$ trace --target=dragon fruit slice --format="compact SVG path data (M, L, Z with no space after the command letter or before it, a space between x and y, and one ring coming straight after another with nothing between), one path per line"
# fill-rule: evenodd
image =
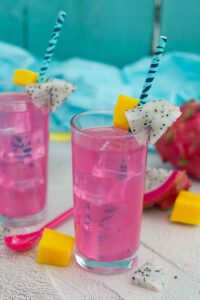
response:
M164 286L165 286L164 277L164 269L159 265L148 262L143 265L137 270L134 273L132 277L132 283L135 285L148 289L155 291L161 291Z
M74 85L63 80L57 79L50 79L49 81L42 83L31 84L26 86L26 90L29 95L29 96L36 106L41 107L45 107L46 103L50 103L50 107L49 110L51 111L55 111L68 97L76 88Z
M168 161L177 168L181 170L184 169L191 176L200 181L200 103L194 100L192 100L184 104L180 107L182 114L180 118L176 121L158 141L155 146L164 161Z
M144 129L149 128L150 139L150 143L154 144L164 133L176 120L181 114L179 107L175 106L169 102L165 100L154 100L143 105L132 109L125 112L131 131L134 133L138 132Z
M146 175L145 185L144 204L144 208L149 207L155 205L162 209L167 209L172 207L178 194L180 190L188 190L191 185L191 183L185 172L186 171L180 171L174 170L168 171L164 169L160 168L160 169L153 168L147 170Z
M62 104L64 100L66 100L73 91L75 91L76 87L72 84L63 80L55 79L51 79L48 81L51 85L51 105L52 111L54 111Z

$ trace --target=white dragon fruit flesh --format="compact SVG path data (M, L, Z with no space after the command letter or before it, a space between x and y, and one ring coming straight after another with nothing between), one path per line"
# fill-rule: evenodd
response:
M143 265L137 270L134 273L132 277L132 283L135 285L148 289L155 291L161 291L165 285L164 274L164 269L159 265L148 262Z
M176 120L181 114L180 108L176 106L165 100L153 100L141 106L136 107L125 112L130 129L132 133L136 133L145 129L149 128L150 143L154 144L165 132Z
M26 85L26 90L34 104L39 107L44 107L48 105L50 111L55 111L68 97L76 88L74 85L63 80L54 78L47 81L48 82L31 84L27 86Z

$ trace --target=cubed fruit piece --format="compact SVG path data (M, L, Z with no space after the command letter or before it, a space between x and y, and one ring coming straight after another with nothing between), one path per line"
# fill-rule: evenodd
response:
M186 190L181 190L178 195L178 197L180 197L186 199L190 201L190 200L196 202L198 202L200 205L200 194L196 194Z
M14 72L13 83L17 85L24 86L26 86L30 84L36 83L38 79L39 75L38 73L30 71L31 70L22 69L21 70L17 70Z
M200 224L200 196L199 194L195 194L187 191L181 191L178 196L175 203L170 219L172 222L176 222L193 225L197 225Z
M161 291L162 289L165 285L164 274L164 270L160 265L148 262L143 265L137 270L134 273L132 277L132 283L135 285L148 289L155 291Z
M43 264L53 265L60 266L64 266L62 267L69 265L69 263L72 257L74 245L74 238L68 235L63 234L50 229L46 228L40 241L38 251L38 258L37 256L38 263Z
M113 123L115 127L127 130L129 129L129 126L124 112L127 110L137 106L140 100L123 95L119 95L119 97L115 106L114 111L114 116Z

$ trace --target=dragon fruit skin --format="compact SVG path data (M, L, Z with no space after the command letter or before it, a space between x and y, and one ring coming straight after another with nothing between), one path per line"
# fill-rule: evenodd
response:
M155 205L161 209L165 210L171 208L173 205L179 192L182 190L186 190L190 188L191 184L191 183L185 171L180 171L176 170L170 171L167 179L164 175L164 178L162 172L163 174L162 169L149 169L149 173L147 173L146 180L147 181L149 176L153 176L157 170L158 174L158 178L159 176L162 182L162 178L163 176L163 182L158 186L154 188L153 186L147 191L146 192L145 190L143 207L146 208L150 207Z
M169 162L177 168L182 170L186 170L188 174L195 179L200 180L200 103L192 99L191 101L181 106L181 110L182 114L170 128L166 132L158 141L155 145L157 150L165 162Z

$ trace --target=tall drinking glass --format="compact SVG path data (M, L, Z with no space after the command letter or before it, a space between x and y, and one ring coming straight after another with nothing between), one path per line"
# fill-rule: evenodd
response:
M29 99L26 93L16 92L6 93L0 93L0 220L9 225L24 225L33 224L40 220L45 214L47 187L47 171L48 149L48 109L41 109L35 106Z
M85 268L96 272L105 273L111 273L125 270L130 268L136 260L139 245L140 235L141 220L143 205L144 184L145 176L148 139L148 131L143 131L135 135L113 127L113 113L109 111L90 111L74 116L71 121L72 137L73 192L74 202L75 242L76 246L75 255L78 264Z

